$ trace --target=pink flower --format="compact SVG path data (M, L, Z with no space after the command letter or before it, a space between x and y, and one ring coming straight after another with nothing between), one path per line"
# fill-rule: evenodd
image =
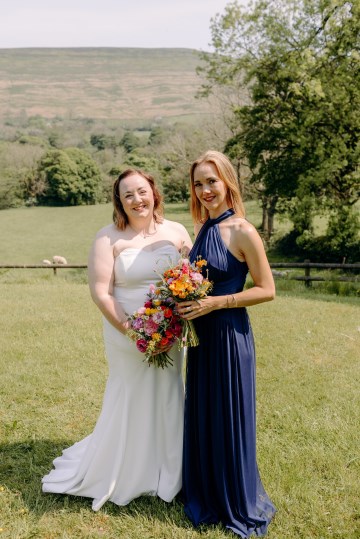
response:
M146 309L145 307L141 307L137 310L137 314L140 315L146 314L145 313Z
M184 274L189 274L189 264L184 262L183 261L181 272Z
M153 320L158 324L159 324L164 320L164 316L163 311L160 310L152 316Z
M156 288L154 284L150 284L149 289L150 293L154 294L153 293L155 292Z
M202 283L203 279L204 279L202 274L197 272L191 272L190 275L191 280L198 283Z
M144 328L146 335L150 336L158 330L158 324L151 318L149 318L149 319L145 321Z
M139 351L143 353L146 352L147 346L147 341L144 339L140 339L136 341L136 345Z

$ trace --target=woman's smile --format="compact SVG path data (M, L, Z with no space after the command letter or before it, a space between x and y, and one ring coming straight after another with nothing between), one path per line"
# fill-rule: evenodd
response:
M194 172L194 184L196 195L201 202L208 210L212 217L219 215L225 211L228 207L227 200L226 201L227 189L225 184L219 177L216 168L212 163L202 163L197 166Z

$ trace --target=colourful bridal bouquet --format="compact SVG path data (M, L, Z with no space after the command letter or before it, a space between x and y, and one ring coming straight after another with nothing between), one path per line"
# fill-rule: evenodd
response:
M212 282L202 274L202 269L208 262L199 256L192 264L188 258L181 258L177 265L168 269L162 274L160 283L157 283L159 296L165 300L170 300L176 303L181 301L196 300L206 297L208 292L212 290ZM192 321L181 319L183 328L180 346L197 346L199 341Z
M145 360L149 365L153 365L163 368L173 363L166 350L177 342L180 343L180 336L182 332L182 320L174 311L175 304L170 297L162 297L159 290L154 285L150 285L147 302L129 317L130 327L127 332L129 337L134 340L139 351L145 354Z

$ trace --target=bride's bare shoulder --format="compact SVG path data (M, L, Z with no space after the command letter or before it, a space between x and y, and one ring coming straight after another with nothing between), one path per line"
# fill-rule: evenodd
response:
M112 239L121 234L121 231L115 226L116 225L112 223L105 226L98 230L96 234L96 239L103 238L109 237L107 238Z

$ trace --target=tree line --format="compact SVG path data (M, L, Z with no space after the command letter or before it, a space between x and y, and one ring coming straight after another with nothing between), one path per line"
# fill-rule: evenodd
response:
M0 144L0 204L2 208L25 204L50 204L57 205L90 204L109 201L113 178L127 166L146 169L160 181L167 202L186 201L188 197L188 170L190 162L208 147L224 151L233 162L239 174L240 187L245 198L257 198L262 206L263 217L259 226L266 241L272 243L275 216L287 215L293 226L291 232L278 241L277 248L284 253L324 261L359 260L360 119L360 0L258 0L247 7L240 6L237 1L229 2L223 13L215 16L211 21L212 53L200 53L198 72L202 81L197 97L213 100L214 117L202 120L196 117L193 124L159 120L132 128L115 122L100 122L90 119L65 120L34 117L4 122ZM315 233L314 223L317 216L326 217L327 228L321 237Z

